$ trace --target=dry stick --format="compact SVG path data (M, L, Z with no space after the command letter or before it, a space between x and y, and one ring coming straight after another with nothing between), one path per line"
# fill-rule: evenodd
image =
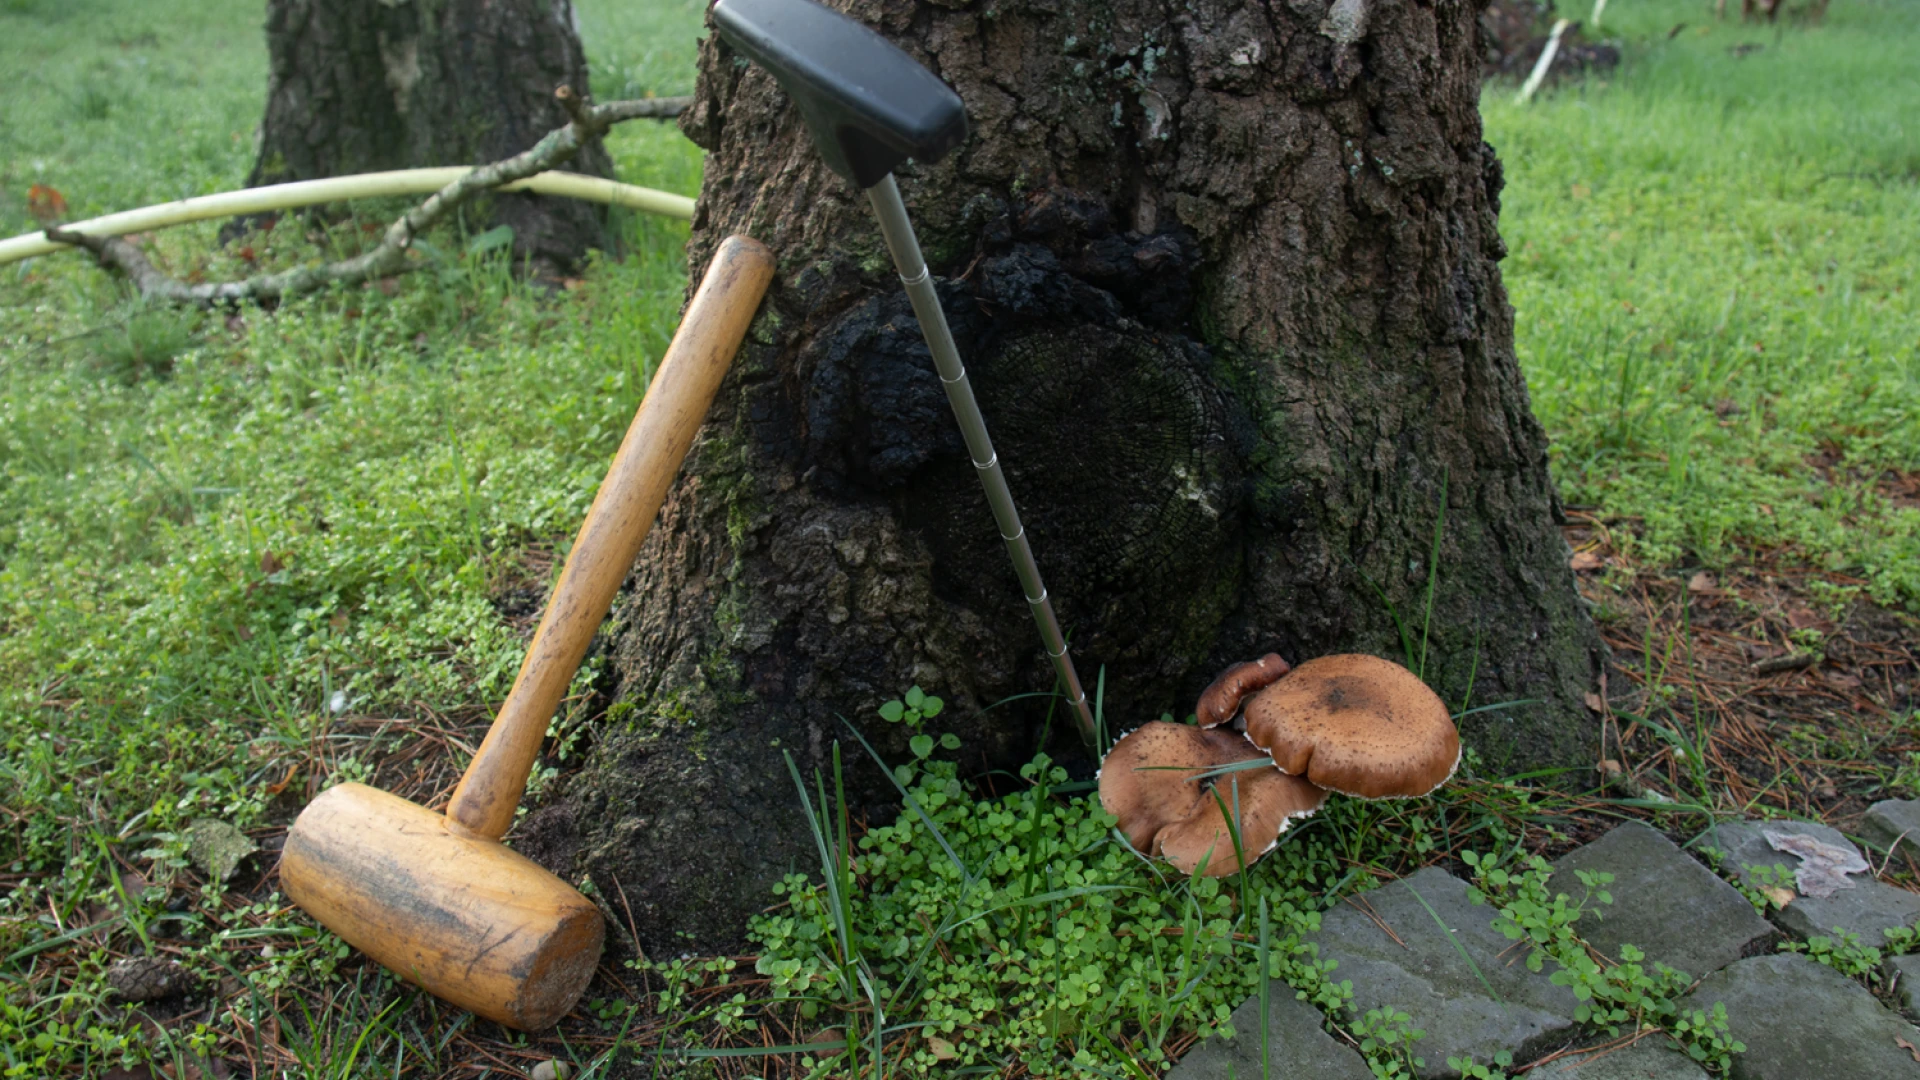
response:
M1563 34L1570 24L1568 19L1558 19L1554 25L1547 41L1531 73L1518 94L1517 101L1521 104L1527 103L1542 83L1558 50Z
M157 269L136 246L116 237L100 237L55 227L44 230L49 240L86 248L105 266L118 270L132 281L143 298L198 305L277 300L310 292L335 284L350 286L407 272L416 267L407 256L413 240L460 206L493 189L534 176L570 159L577 151L621 121L667 115L664 100L635 100L593 105L562 84L554 94L571 118L569 123L548 133L530 150L464 174L393 222L376 248L340 262L260 275L237 282L184 283Z

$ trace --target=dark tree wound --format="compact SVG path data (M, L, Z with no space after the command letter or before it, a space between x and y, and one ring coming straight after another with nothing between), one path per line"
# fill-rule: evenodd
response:
M1105 672L1108 728L1118 731L1184 707L1227 663L1247 656L1399 651L1395 618L1427 627L1426 677L1455 702L1473 679L1474 704L1527 698L1544 704L1473 716L1465 736L1493 770L1586 760L1595 729L1582 704L1603 653L1573 588L1539 429L1512 348L1512 315L1497 271L1499 164L1480 136L1476 5L1468 0L1298 0L1254 6L1233 0L834 0L935 70L965 101L974 132L938 166L901 168L900 181L1081 672ZM892 761L907 760L906 730L863 718L914 682L944 694L965 770L1014 769L1038 748L1046 710L1027 702L974 710L1051 684L1050 672L863 195L822 162L801 119L774 80L708 37L686 132L710 152L690 250L695 275L721 235L744 231L768 243L781 262L775 288L639 561L612 635L618 697L566 811L582 833L574 847L605 896L625 895L646 948L667 952L732 945L781 873L810 867L812 843L780 754L826 769L848 715ZM898 797L856 750L847 780L852 813L885 821ZM1424 593L1444 488L1439 584L1428 623ZM1078 753L1068 722L1054 717L1055 755Z
M569 117L552 93L557 86L587 87L588 73L569 0L494 0L488 3L437 3L426 0L268 0L266 26L271 71L259 150L248 186L405 168L486 163L519 154ZM492 220L513 226L515 263L527 256L550 268L566 268L605 240L603 210L576 201L523 194L493 196ZM612 161L597 140L568 162L569 171L610 178Z

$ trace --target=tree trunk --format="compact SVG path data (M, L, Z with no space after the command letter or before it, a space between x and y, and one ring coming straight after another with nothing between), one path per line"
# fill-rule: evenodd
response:
M935 69L965 99L975 130L947 162L903 169L902 184L1054 600L1090 688L1103 667L1108 728L1191 711L1196 694L1224 665L1274 650L1293 661L1349 650L1407 659L1456 707L1538 699L1462 722L1486 773L1590 761L1597 728L1583 706L1604 651L1572 585L1542 429L1531 414L1497 262L1500 165L1480 136L1476 5L1466 0L1293 0L1253 6L1234 0L837 0ZM809 773L829 760L845 714L893 761L907 760L905 731L873 719L875 707L915 682L954 703L932 726L960 734L967 771L1012 768L1040 746L1046 710L1032 701L976 710L1053 680L916 326L860 193L822 166L795 111L771 80L708 37L686 132L710 152L690 250L696 272L724 234L749 232L780 256L777 282L616 612L619 692L590 764L560 808L601 891L628 907L650 950L730 945L781 872L818 868L781 752ZM849 769L853 812L884 818L896 798L876 769ZM1070 724L1054 714L1051 750L1075 753Z
M588 72L569 0L491 0L483 4L434 0L268 0L266 29L271 63L268 100L249 186L401 168L487 163L520 153L569 119L552 94L563 83L585 93ZM567 268L605 239L603 209L580 201L504 193L492 199L491 220L513 226L516 262L529 257L547 268ZM597 143L584 150L567 166L570 171L610 177L612 162Z

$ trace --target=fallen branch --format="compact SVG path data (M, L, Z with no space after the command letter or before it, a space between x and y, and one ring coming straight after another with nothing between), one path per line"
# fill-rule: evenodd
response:
M513 157L466 171L392 223L376 248L333 263L259 275L241 281L188 284L161 272L134 244L119 238L52 226L44 231L48 240L87 249L102 265L124 273L145 299L197 304L275 301L336 285L351 286L412 271L418 264L407 256L414 239L446 217L452 210L488 192L529 179L560 164L616 124L630 119L670 117L685 109L687 99L654 99L592 104L562 85L554 93L571 118L569 123L547 134L533 148Z
M1517 103L1526 104L1538 89L1546 77L1558 50L1564 33L1571 25L1568 19L1558 19L1553 26L1547 41L1533 69L1517 95Z
M207 220L275 213L327 203L371 198L424 197L434 193L471 171L471 165L408 169L290 182L193 197L111 214L64 225L65 230L100 237L123 236ZM694 199L599 177L551 170L499 188L501 192L524 192L597 202L685 220L693 217ZM74 246L48 239L43 230L0 240L0 265L69 250Z

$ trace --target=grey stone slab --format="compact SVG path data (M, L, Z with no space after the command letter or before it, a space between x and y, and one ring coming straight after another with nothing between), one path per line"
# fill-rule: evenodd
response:
M1574 871L1603 871L1615 875L1608 889L1613 904L1589 903L1575 927L1583 938L1616 960L1622 943L1638 946L1650 961L1659 961L1697 978L1764 949L1777 937L1774 927L1733 887L1657 831L1639 822L1628 822L1556 861L1552 888L1578 901L1584 893Z
M1861 822L1860 833L1863 839L1883 852L1893 851L1898 846L1898 855L1920 861L1920 800L1883 800L1870 807Z
M1547 973L1528 972L1522 950L1493 928L1494 909L1470 903L1467 884L1432 867L1336 906L1324 916L1318 941L1321 957L1338 963L1330 978L1353 983L1353 1008L1359 1012L1388 1006L1409 1013L1413 1025L1427 1032L1414 1050L1425 1062L1417 1074L1426 1080L1451 1075L1446 1058L1470 1054L1485 1064L1500 1050L1512 1051L1516 1060L1526 1060L1565 1043L1572 1031L1576 1002L1570 990L1551 984Z
M1731 1034L1748 1048L1734 1057L1732 1080L1894 1080L1920 1077L1920 1065L1896 1040L1920 1045L1920 1030L1881 1005L1863 986L1799 954L1775 954L1742 960L1706 977L1683 1004L1708 1011L1717 1002L1725 1003Z
M1882 974L1890 985L1894 996L1905 1015L1911 1020L1920 1021L1920 955L1903 955L1889 958L1882 963Z
M1323 1014L1308 1002L1298 999L1293 988L1276 980L1271 984L1267 1040L1269 1075L1275 1079L1320 1078L1327 1080L1373 1080L1371 1071L1360 1054L1325 1032ZM1259 1000L1257 994L1234 1011L1232 1021L1236 1034L1232 1039L1217 1037L1206 1040L1186 1054L1168 1075L1167 1080L1258 1080L1262 1076L1260 1052Z
M1577 1052L1526 1074L1528 1080L1710 1080L1708 1074L1687 1055L1665 1044L1664 1037L1654 1036L1626 1048L1583 1055Z
M1838 890L1829 898L1800 895L1789 874L1786 883L1796 891L1796 898L1772 916L1778 925L1799 938L1830 936L1837 926L1858 935L1862 945L1879 948L1885 944L1884 931L1890 927L1911 925L1920 920L1920 895L1892 887L1863 874L1851 876L1854 888ZM1750 868L1780 866L1795 871L1802 861L1795 855L1773 849L1761 830L1812 836L1824 843L1852 846L1840 832L1822 824L1788 821L1723 823L1708 829L1695 844L1720 850L1724 855L1723 870L1738 871L1750 884L1756 880Z

